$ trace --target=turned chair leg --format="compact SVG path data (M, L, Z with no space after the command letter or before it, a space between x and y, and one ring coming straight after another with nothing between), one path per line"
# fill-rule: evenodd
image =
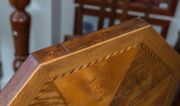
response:
M13 63L14 70L16 71L21 65L27 57L29 54L29 50L28 52L29 46L29 37L30 29L31 17L28 12L26 12L25 8L27 7L30 2L30 0L9 0L11 4L15 9L15 11L11 14L10 18L12 29L13 36L14 40L15 50L15 59Z

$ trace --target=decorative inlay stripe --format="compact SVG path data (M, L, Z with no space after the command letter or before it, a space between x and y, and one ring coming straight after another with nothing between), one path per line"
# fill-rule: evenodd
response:
M145 44L141 43L139 44L133 45L119 51L117 51L102 58L100 58L96 60L83 65L78 67L78 68L73 69L67 72L60 75L58 75L50 80L46 83L48 85L49 84L56 79L56 78L61 77L61 78L74 73L86 68L93 65L109 59L114 56L124 53L128 51L136 48L140 48L145 50L159 63L164 67L165 67L166 71L172 70L171 69L158 55L147 46ZM167 88L167 92L169 91L170 87L171 84L173 79L172 78L169 84L169 87ZM36 97L35 100L39 98L42 92L40 92L41 93L37 95L40 95ZM170 74L174 75L175 74L171 71L172 73ZM164 100L167 98L165 97L164 97L165 99ZM42 91L43 91L43 89L41 90ZM45 89L47 88L43 88Z

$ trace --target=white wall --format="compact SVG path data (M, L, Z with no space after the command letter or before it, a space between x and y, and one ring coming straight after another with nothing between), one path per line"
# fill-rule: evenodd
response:
M52 36L51 27L51 0L31 0L32 2L29 7L28 9L32 17L31 36L30 34L31 37L30 42L31 40L30 45L30 52L32 52L46 47L50 45L51 45L51 34Z
M174 18L173 19L169 29L168 36L167 40L170 45L174 46L175 45L178 38L178 32L180 32L180 2L179 0L177 7L176 13Z
M61 15L61 21L60 25L61 31L60 33L61 37L61 41L63 41L64 37L64 35L73 35L74 23L73 25L74 21L74 17L75 9L74 0L61 0L61 11L60 9Z
M2 56L1 49L2 48L1 45L2 42L0 40L0 63L2 60L1 59L2 57L1 54ZM0 37L0 39L1 39L1 38Z
M28 7L28 11L29 11L32 17L32 25L30 43L30 52L49 46L51 43L51 0L32 0L32 2L30 6ZM2 85L4 85L10 79L13 74L12 62L14 58L14 53L13 40L11 32L11 29L9 21L9 16L13 10L11 6L9 4L8 0L0 0L0 16L1 14L0 21L0 41L2 48L1 47L3 66L3 75Z
M1 25L0 23L0 40L2 48L1 47L2 58L3 64L2 62L3 67L3 71L4 77L2 81L3 86L5 84L12 75L13 74L12 69L12 62L14 50L12 47L13 43L12 43L13 41L12 36L10 31L9 18L10 13L12 10L8 4L8 0L1 0L0 7L0 12L1 16L0 21ZM5 10L7 11L4 11Z
M60 27L61 19L61 10L60 12L61 8L61 0L52 0L52 11L51 16L52 14L51 18L52 16L52 24L51 28L52 30L52 42L53 44L58 43L59 43L61 39L60 34L60 29L61 25Z

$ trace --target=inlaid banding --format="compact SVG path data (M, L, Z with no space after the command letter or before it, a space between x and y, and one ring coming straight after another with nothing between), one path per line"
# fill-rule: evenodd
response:
M152 57L153 58L160 64L168 70L171 70L171 68L153 51L148 47L144 44L143 43L139 44L133 45L119 51L117 51L102 58L100 58L96 60L83 65L78 67L79 68L75 68L70 71L63 73L62 74L57 76L53 78L49 81L48 82L50 83L56 79L57 78L62 78L77 72L81 70L91 66L93 65L109 59L120 54L124 53L128 51L136 48L141 49L143 49L149 53ZM94 86L97 90L97 87L98 87L98 90L96 91L99 95L100 93L102 97L103 94L103 91L99 88L101 88L101 86ZM37 98L43 94L40 94L42 93L38 94L38 97L37 97L33 100L35 100L39 99ZM43 92L45 88L41 90ZM100 102L102 99L104 98L100 98ZM96 83L95 85L97 85Z

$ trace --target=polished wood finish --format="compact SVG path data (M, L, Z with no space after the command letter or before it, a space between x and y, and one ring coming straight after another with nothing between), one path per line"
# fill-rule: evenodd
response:
M176 92L175 98L173 102L172 106L180 106L180 82Z
M12 6L15 7L15 11L12 13L10 18L12 29L13 36L14 40L15 50L15 59L13 63L14 70L16 71L21 65L27 57L29 54L28 50L29 46L29 38L30 28L31 16L27 13L25 9L28 5L30 2L30 0L9 0Z
M118 1L116 0L112 0L113 7L112 8L110 18L109 26L113 26L115 22L116 17L115 13L116 15L117 6L116 6Z
M9 83L5 87L0 94L0 106L55 106L127 106L131 105L140 106L170 106L174 97L180 76L180 57L150 25L141 19L135 19L115 26L92 33L66 42L61 44L54 45L31 54L22 66L13 77Z
M129 0L124 0L124 5L122 7L122 18L119 20L123 22L127 20L128 20L128 14L129 4ZM115 3L118 4L118 2Z
M105 14L106 9L105 11L106 8L105 5L107 1L105 0L101 0L102 4L100 8L100 16L98 17L99 19L98 25L98 29L102 29L104 25L105 16L104 18Z

